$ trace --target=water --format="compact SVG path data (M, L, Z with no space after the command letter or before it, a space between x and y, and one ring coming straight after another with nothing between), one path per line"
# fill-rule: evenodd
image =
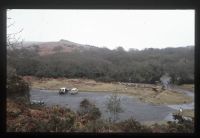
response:
M194 109L194 92L192 92L185 90L177 88L175 88L171 89L177 91L175 92L183 93L188 96L192 98L193 98L193 102L191 103L185 104L171 105L167 105L168 107L178 110L179 110L181 106L182 109Z
M107 100L107 98L113 93L109 92L80 92L76 95L68 95L70 94L63 95L59 95L57 91L50 90L46 90L32 89L30 93L31 93L31 99L34 100L41 100L45 102L46 106L59 105L63 107L68 107L74 111L80 110L79 109L79 105L82 100L86 98L87 99L91 102L95 104L100 110L102 114L102 118L107 119L108 119L108 112L106 112L106 108L105 104ZM119 114L119 121L125 120L130 118L131 117L141 122L149 121L153 121L172 120L171 115L171 113L177 111L177 109L181 106L177 105L153 105L146 103L144 103L140 101L134 97L123 94L119 94L119 95L121 99L121 104L124 112L123 112ZM185 104L186 107L193 107L193 106L192 102L190 106L190 104Z
M194 92L192 92L185 90L177 88L173 88L173 90L175 90L177 92L183 93L187 95L188 96L192 97L193 98L193 102L191 103L185 104L171 105L166 105L169 107L173 109L178 110L179 110L181 106L182 109L194 109ZM164 120L171 121L173 121L172 113L169 113L165 118Z

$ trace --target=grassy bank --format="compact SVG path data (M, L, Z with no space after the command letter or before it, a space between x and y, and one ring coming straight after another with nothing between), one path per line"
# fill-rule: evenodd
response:
M186 117L194 118L194 109L185 109L184 111L183 109L182 115ZM177 112L179 111L175 112L175 114L179 113Z
M159 125L167 125L167 122L169 122L164 120L162 121L146 121L142 123L143 125L147 126L151 126L156 123ZM194 118L194 109L184 109L182 113L182 116L192 118ZM178 114L178 110L177 112L172 113L174 114Z
M112 92L116 92L124 94L128 94L136 97L141 101L153 104L177 104L188 103L192 102L192 98L186 95L172 91L166 90L162 90L160 86L153 85L147 84L137 84L137 86L127 86L123 84L117 83L111 83L97 82L93 80L85 79L72 79L60 78L56 79L48 78L39 79L35 77L25 77L26 80L30 82L32 88L47 89L54 89L58 90L61 87L66 87L70 88L75 87L79 89L79 92L83 91L92 92L108 92L106 91Z
M177 87L180 87L178 88L184 89L190 91L194 91L194 84L184 84Z

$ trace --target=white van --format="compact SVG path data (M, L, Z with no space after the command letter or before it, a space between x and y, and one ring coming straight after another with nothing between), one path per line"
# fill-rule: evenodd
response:
M65 87L63 87L59 89L59 94L63 94L68 93L68 89Z
M78 89L76 88L72 88L69 92L70 94L74 94L73 95L78 93Z

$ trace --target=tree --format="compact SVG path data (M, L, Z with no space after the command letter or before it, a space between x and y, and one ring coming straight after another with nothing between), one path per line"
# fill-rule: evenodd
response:
M79 114L83 115L89 113L90 109L91 109L92 105L89 101L88 99L85 99L81 101L80 104L80 109Z
M100 108L98 108L93 104L88 101L90 100L85 99L84 100L80 102L80 111L79 109L78 114L83 116L87 116L87 119L92 121L92 127L94 133L96 130L96 120L100 118L101 117L101 113L99 109Z
M139 51L127 51L127 52L120 48L116 50L111 50L103 48L97 48L88 50L78 51L74 51L67 53L67 54L63 52L59 53L55 53L41 56L37 54L37 50L32 49L32 51L24 48L20 49L12 50L13 51L8 50L8 61L16 70L18 75L36 75L42 77L53 77L84 78L93 79L97 81L112 82L121 81L125 82L146 83L150 83L152 84L159 80L166 71L171 78L170 83L180 84L185 83L194 83L194 48L182 47L184 48L180 48L152 49L147 49Z
M92 120L93 126L93 132L96 132L96 120L100 118L101 117L101 113L99 109L100 108L98 108L94 106L93 106L90 111L89 114L89 119Z
M22 41L18 41L20 40L20 36L18 36L23 30L23 28L16 32L10 32L10 30L13 26L14 27L15 22L13 21L11 17L9 17L9 13L13 11L9 9L7 11L8 18L7 16L7 23L8 21L7 25L8 23L7 28L7 33L8 31L7 36L7 48L14 49L16 49L14 48L18 45L22 45L21 44Z
M116 122L119 116L119 113L123 112L123 110L121 106L121 100L119 96L118 97L117 93L113 93L107 100L105 104L106 104L107 112L108 112L110 117L109 116L109 120L112 119L111 121L114 122Z
M27 101L29 102L30 101L29 84L22 79L22 78L17 75L16 76L15 70L10 67L8 67L7 74L8 74L7 77L7 86L6 84L7 92L7 96L10 98L16 99L17 98L23 98Z
M29 84L26 82L20 77L18 75L16 72L16 68L11 64L13 63L8 61L7 68L7 86L6 84L7 92L7 96L10 98L16 99L17 98L22 98L29 102L30 101ZM22 30L22 29L18 32L12 33L8 33L7 36L7 48L11 50L11 51L17 49L15 48L18 44L19 46L19 39L16 35L20 33ZM12 23L9 22L12 18L9 17L7 18L8 22L7 30L8 29L14 25L14 22ZM13 58L11 54L10 56L8 51L7 59L10 60L12 58ZM10 11L9 9L8 11ZM11 53L12 55L12 52Z

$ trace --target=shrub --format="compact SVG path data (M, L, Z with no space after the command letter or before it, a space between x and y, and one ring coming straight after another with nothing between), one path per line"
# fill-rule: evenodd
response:
M78 112L79 115L83 116L86 120L87 124L89 123L90 124L91 122L92 131L95 132L96 132L96 120L100 118L101 117L101 113L99 109L100 108L97 108L94 104L90 103L87 99L84 99L84 100L80 102L80 110Z
M166 127L166 132L171 133L175 133L173 132L178 133L193 133L194 131L194 121L191 121L187 120L189 121L184 120L183 122L177 122L179 123L169 121L168 124L167 129Z
M20 77L16 75L14 75L7 78L7 96L10 98L20 98L18 97L24 98L29 101L30 96L29 91L29 84L26 82Z
M140 124L139 122L132 118L129 119L124 121L117 124L118 126L119 124L119 130L123 132L131 132L140 133L147 132L151 132L151 129L147 127Z
M193 133L194 131L194 121L188 121L184 120L186 121L180 122L168 121L167 124L164 124L160 125L156 124L152 125L152 132L157 133Z
M54 106L50 111L50 115L48 119L47 126L49 131L60 132L66 132L70 131L73 127L75 120L75 114L73 112L69 112L69 110L67 109L56 106Z
M85 99L80 102L80 106L78 107L80 107L78 112L76 112L80 115L84 115L88 114L93 106L89 101L88 99Z

